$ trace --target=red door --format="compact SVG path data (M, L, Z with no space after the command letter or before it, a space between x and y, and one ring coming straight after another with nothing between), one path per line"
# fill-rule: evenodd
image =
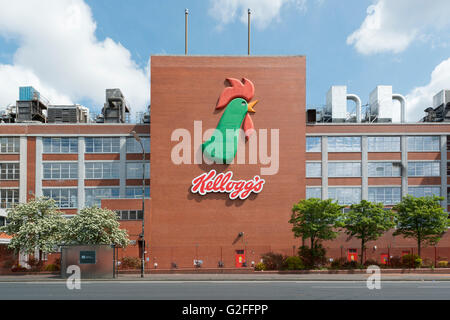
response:
M381 264L386 265L388 264L388 254L381 254Z
M245 251L243 250L236 250L235 259L235 264L237 268L242 268L245 261Z
M351 261L357 261L358 259L357 253L357 249L348 249L348 259L349 263Z

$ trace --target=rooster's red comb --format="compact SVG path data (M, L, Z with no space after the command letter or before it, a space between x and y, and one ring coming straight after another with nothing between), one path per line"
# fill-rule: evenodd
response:
M216 109L220 109L226 107L230 101L236 98L242 98L249 102L253 98L255 89L253 83L249 80L245 78L242 79L242 83L240 80L233 78L229 78L225 79L231 84L231 87L228 87L223 90L217 104Z

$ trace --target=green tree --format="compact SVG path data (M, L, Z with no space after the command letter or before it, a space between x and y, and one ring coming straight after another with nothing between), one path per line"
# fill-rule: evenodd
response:
M8 217L7 215L8 224L0 229L12 237L9 247L17 252L21 251L27 254L34 253L35 249L39 249L43 252L52 252L62 239L62 231L67 221L57 209L55 201L51 199L41 198L35 198L26 203L21 203L8 210Z
M117 215L115 212L108 209L93 207L82 209L79 213L72 218L68 220L63 236L65 244L76 245L97 245L104 244L108 245L113 244L124 247L126 247L129 243L128 235L126 230L120 229L120 224L117 219Z
M446 213L440 204L443 199L444 198L435 196L419 197L415 197L408 195L399 203L393 207L393 210L397 211L397 229L394 233L394 235L401 235L407 238L414 238L417 242L418 252L419 258L421 254L421 248L423 245L436 244L447 230L449 226L448 213Z
M345 207L335 203L334 203L332 199L323 200L315 198L309 198L311 199L302 200L293 206L291 218L289 221L293 226L292 230L294 233L295 237L300 237L304 239L309 238L311 243L311 250L314 250L317 246L319 241L324 240L331 240L337 237L338 232L335 231L335 227L341 226L342 209Z
M351 237L355 237L361 240L361 247L360 264L364 263L363 259L364 255L365 246L367 242L376 240L387 231L395 226L393 211L387 211L383 210L383 203L374 203L364 200L363 200L358 204L353 204L350 206L350 210L345 216L343 221L344 227L346 230L346 234Z

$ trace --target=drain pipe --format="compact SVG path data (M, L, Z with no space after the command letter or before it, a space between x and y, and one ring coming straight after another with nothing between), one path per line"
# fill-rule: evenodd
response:
M347 100L351 100L355 102L356 104L356 121L357 123L361 123L361 105L361 100L357 95L353 94L347 94Z
M393 100L396 100L400 102L401 106L401 123L405 123L406 122L405 120L406 102L406 100L404 96L400 94L393 94L392 97Z

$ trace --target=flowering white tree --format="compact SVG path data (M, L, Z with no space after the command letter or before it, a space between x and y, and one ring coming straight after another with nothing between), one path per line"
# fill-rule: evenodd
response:
M13 237L12 238L9 247L17 252L20 251L26 254L34 253L36 248L46 253L55 251L55 247L62 241L62 232L67 221L57 209L55 201L51 199L41 198L31 199L28 203L21 203L8 210L7 225L1 228L0 230Z
M65 244L74 245L96 245L103 244L107 245L114 244L119 246L126 247L129 243L128 235L126 230L120 229L120 223L118 222L116 213L108 209L93 207L82 209L79 213L72 218L68 220L64 230L63 238Z

